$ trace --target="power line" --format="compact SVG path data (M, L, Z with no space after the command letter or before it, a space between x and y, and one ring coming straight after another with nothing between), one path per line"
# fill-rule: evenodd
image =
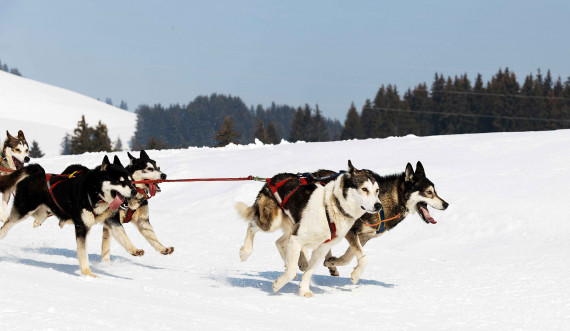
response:
M501 97L523 98L528 99L542 99L559 100L563 100L570 101L570 98L563 97L545 96L539 96L517 95L508 94L488 93L471 92L459 91L454 91L436 90L432 90L431 93L451 94L470 95L490 96Z
M512 120L521 120L534 121L547 122L566 123L570 123L570 120L564 120L545 118L510 116L489 115L479 114L457 113L452 113L433 111L416 110L412 110L397 108L373 107L365 107L362 109L382 110L386 111L401 112L413 113L424 114L441 115L446 116L469 117L480 118L505 119Z

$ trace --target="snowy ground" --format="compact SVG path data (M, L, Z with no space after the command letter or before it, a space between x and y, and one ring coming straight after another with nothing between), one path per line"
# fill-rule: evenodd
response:
M98 279L79 276L72 226L60 229L53 218L34 230L31 219L16 226L0 244L0 329L76 330L80 329L163 330L293 330L392 330L396 329L441 330L567 330L570 326L570 220L567 215L570 162L570 130L548 132L392 138L381 140L351 141L329 143L234 146L221 149L198 148L148 152L171 178L269 176L282 171L303 171L323 168L343 170L349 157L357 167L372 169L383 174L403 171L407 162L421 161L439 193L451 206L445 211L431 211L438 224L429 226L413 215L395 229L364 246L370 262L358 285L352 285L349 276L354 265L340 268L341 278L330 277L324 267L319 269L310 286L316 297L308 299L297 296L298 280L291 282L275 295L270 285L283 270L283 264L273 243L279 234L258 234L252 255L246 263L240 262L239 253L247 226L238 218L233 208L236 201L252 202L262 184L255 182L164 183L160 194L151 201L151 221L162 243L176 247L172 256L163 256L154 251L130 223L124 226L135 245L146 250L144 257L131 257L114 241L112 248L112 263L100 263L101 226L95 226L89 236L90 261ZM54 157L37 160L50 172L58 172L73 162L95 167L102 158L102 154L86 154L79 156ZM334 253L340 254L347 247L345 243L335 246ZM126 162L126 153L120 153L121 159Z

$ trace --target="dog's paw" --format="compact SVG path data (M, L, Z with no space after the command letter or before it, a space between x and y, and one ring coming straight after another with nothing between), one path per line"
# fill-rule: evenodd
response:
M134 256L143 256L144 254L144 250L140 249L137 249L132 252L130 253Z
M252 250L250 249L248 249L244 246L242 246L240 250L240 258L242 262L244 262L248 259L252 252Z
M323 262L324 266L330 268L335 267L335 263L337 260L337 258L333 257L331 257L327 259Z
M330 275L334 277L338 277L340 275L339 272L336 267L329 267L329 271Z
M310 298L314 296L313 292L309 291L300 291L298 295L306 298Z
M97 276L91 272L90 268L86 268L88 269L82 269L81 271L82 275L87 276L94 277L92 278L97 278Z
M173 253L174 249L174 247L169 247L167 248L162 251L161 250L161 254L165 255L169 255Z
M287 282L280 277L273 283L272 287L274 292L278 292L286 283Z
M300 270L304 272L307 268L308 266L308 262L304 255L305 254L301 254L298 262L298 266Z

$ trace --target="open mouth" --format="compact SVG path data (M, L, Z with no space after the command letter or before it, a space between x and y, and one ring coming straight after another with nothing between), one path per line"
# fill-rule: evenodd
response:
M436 224L437 223L434 219L430 214L428 210L427 205L425 202L419 202L416 206L418 213L421 217L426 223Z
M112 202L110 204L110 209L113 210L117 210L123 203L125 199L119 192L113 190L111 193L114 198Z
M161 190L159 186L155 183L150 183L148 184L149 194L150 196L154 196L157 192L161 192Z
M16 170L20 169L24 167L24 163L23 163L16 158L17 157L12 156L12 159L14 164L16 168Z

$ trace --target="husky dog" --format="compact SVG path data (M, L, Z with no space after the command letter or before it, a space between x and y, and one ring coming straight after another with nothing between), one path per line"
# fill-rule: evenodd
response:
M30 161L29 154L29 147L23 132L19 129L17 137L14 137L6 130L7 137L4 142L1 153L0 166L7 169L14 170L21 169L24 165L26 163ZM7 207L13 190L10 190L3 193L2 200L2 205L0 209L0 221L4 222L7 218ZM10 171L0 170L0 174L6 174Z
M103 230L102 253L102 261L110 261L110 227L117 226L126 222L130 222L134 223L139 231L152 246L160 253L166 255L170 254L174 251L174 247L166 247L160 243L149 221L149 209L147 197L154 195L154 192L159 192L160 188L155 184L144 184L140 183L134 185L138 192L136 196L126 200L122 207L125 206L128 208L123 208L117 213L113 215L112 219L106 221ZM146 152L142 150L138 159L127 152L130 162L126 169L131 175L134 181L166 179L167 175L163 173L157 165L155 160L150 159ZM125 249L131 253L136 251L145 252L137 249L129 239L128 241L120 242ZM116 155L114 162L119 162Z
M7 220L0 230L0 238L4 238L13 226L29 216L36 218L35 224L40 224L53 213L62 221L70 220L74 224L77 246L77 252L81 274L96 277L90 270L86 246L86 238L91 227L96 223L105 221L118 209L125 199L133 197L137 192L132 183L132 178L122 165L117 163L111 164L106 155L101 165L92 170L80 165L72 165L63 172L67 175L51 175L46 185L46 174L41 166L39 173L26 177L17 184L13 207ZM127 236L123 228L116 227L111 229L117 237Z
M353 226L345 236L350 246L340 258L332 257L330 251L324 264L328 267L331 275L339 276L336 266L346 266L356 255L358 263L351 275L351 279L354 284L358 282L367 262L367 258L362 248L368 240L378 237L396 226L410 214L418 213L422 220L428 224L433 224L437 223L430 214L427 206L440 210L445 210L450 205L438 196L433 183L427 178L422 164L418 160L415 172L409 162L403 173L387 176L373 175L380 188L379 195L383 208L386 221L382 230L378 215L370 214L365 214L355 222Z
M315 182L293 188L288 186L299 182L295 174L280 174L273 177L260 191L252 207L240 202L235 206L239 213L249 224L244 245L239 252L243 262L251 253L254 235L258 231L271 232L282 228L284 235L276 243L285 262L285 272L273 284L274 292L278 291L296 276L297 265L302 249L313 248L311 258L301 280L299 292L300 296L310 297L314 295L309 288L312 274L317 265L322 262L329 249L342 240L357 219L367 212L376 214L382 207L378 195L379 189L378 184L369 171L355 169L349 160L347 172L341 174L325 186ZM272 192L278 185L294 193L288 196L286 205L278 200Z

